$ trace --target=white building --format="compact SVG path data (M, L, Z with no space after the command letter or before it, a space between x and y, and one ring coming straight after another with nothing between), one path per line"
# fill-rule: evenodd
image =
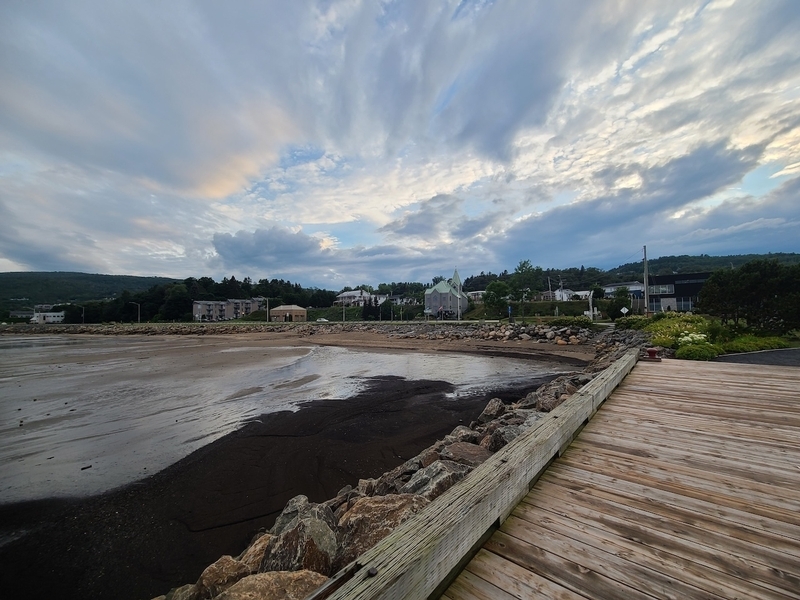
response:
M365 305L375 305L376 301L378 305L383 304L389 296L384 294L372 294L363 290L353 290L339 294L334 302L335 305L350 307L355 306L362 307Z
M265 298L259 297L248 299L230 299L222 301L194 301L192 311L193 317L195 321L221 321L241 318L265 307Z
M31 317L30 322L36 324L40 324L63 323L65 316L65 311L58 312L34 312L33 316Z

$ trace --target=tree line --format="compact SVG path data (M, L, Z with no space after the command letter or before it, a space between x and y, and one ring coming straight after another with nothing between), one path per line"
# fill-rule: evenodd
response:
M706 314L719 317L723 324L731 324L736 327L743 325L760 332L785 333L800 328L800 264L787 264L772 260L755 260L735 269L722 269L714 272L704 284L699 296L699 310Z

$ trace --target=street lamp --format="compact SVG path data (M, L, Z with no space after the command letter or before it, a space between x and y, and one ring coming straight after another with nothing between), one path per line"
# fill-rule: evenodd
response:
M137 323L139 323L139 325L141 321L140 318L140 303L129 301L129 304L133 304L137 305Z
M80 305L73 305L82 309L82 324L85 324L85 307L84 307Z

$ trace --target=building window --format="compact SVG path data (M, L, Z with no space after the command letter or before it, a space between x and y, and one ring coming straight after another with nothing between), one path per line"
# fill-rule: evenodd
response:
M660 285L652 285L648 287L650 295L670 295L674 294L674 284L662 284Z

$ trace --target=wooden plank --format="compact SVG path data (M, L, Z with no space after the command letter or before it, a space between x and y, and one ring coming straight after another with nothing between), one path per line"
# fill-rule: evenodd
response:
M587 544L586 540L566 537L556 534L537 524L512 516L492 538L501 535L521 540L535 540L535 545L552 556L558 556L563 560L578 564L583 570L596 570L623 587L658 598L676 599L720 597L716 594L706 592L630 560L625 556L610 553ZM510 560L514 560L513 553L508 552L504 555ZM591 586L586 589L596 595Z
M585 523L572 516L566 517L548 510L551 503L543 502L536 505L521 503L513 514L538 525L560 536L580 540L592 547L631 560L637 564L657 571L666 577L676 579L702 590L730 599L746 596L768 599L783 600L794 596L768 585L757 584L753 580L730 574L715 564L711 556L724 567L726 561L710 549L700 547L693 552L686 552L684 541L659 536L659 531L642 531L649 538L633 540L592 524L595 520L589 519Z
M780 521L752 514L744 510L723 507L704 498L695 498L617 478L611 473L600 474L561 462L548 470L546 481L586 494L607 493L633 501L639 501L654 510L663 505L679 515L680 522L691 524L702 514L706 527L730 536L732 529L736 538L762 545L782 553L795 556L800 560L800 527ZM720 523L715 529L714 523ZM532 494L523 501L528 501Z
M449 587L447 593L454 600L517 600L517 598L493 584L465 570L460 577Z
M627 586L601 573L602 567L596 568L587 567L572 560L547 551L539 546L498 530L484 545L485 549L507 559L564 587L577 594L590 598L606 598L618 600L652 600L653 596Z
M733 503L739 504L746 500L753 512L795 524L800 524L800 515L797 511L797 500L771 495L764 491L764 485L752 482L740 477L715 475L706 477L704 472L692 468L644 458L630 459L623 454L605 450L601 454L577 440L571 448L570 461L599 472L609 470L618 471L621 478L632 480L643 478L656 487L665 486L687 490L687 495L711 494L720 502L726 505Z
M688 524L663 508L649 510L629 500L619 503L598 494L562 489L548 481L542 485L540 494L531 494L517 509L514 514L526 520L535 520L544 526L550 512L574 523L572 527L581 526L603 531L602 537L637 551L637 561L663 570L667 575L676 576L680 573L670 571L683 562L705 564L707 578L713 585L730 590L750 590L747 595L752 595L761 588L766 588L754 597L785 597L790 590L800 590L800 580L796 558L765 547L754 547L750 541L745 542L706 529L701 515L696 515L694 524ZM649 554L660 558L662 567L648 563L645 557ZM706 587L694 572L694 580L690 582L697 587ZM692 568L686 568L685 582L692 577Z
M642 458L672 462L703 471L744 478L750 481L777 488L775 492L800 501L800 492L797 488L800 480L796 466L792 469L776 466L763 458L761 461L749 460L747 456L730 458L714 452L707 452L695 445L676 448L666 440L636 438L632 436L610 436L608 429L598 433L594 430L581 432L581 443L596 449L606 450L629 456L634 460Z
M550 461L594 413L598 407L633 367L637 359L637 351L631 351L511 443L474 470L468 477L435 500L425 509L401 525L393 532L347 567L352 570L352 577L343 583L340 578L335 583L341 587L332 592L333 584L325 584L308 598L342 599L367 598L403 599L410 598L427 598L494 523L502 521L528 492L531 484ZM373 578L366 575L371 568L378 572Z
M502 581L501 588L519 600L526 600L537 597L555 600L583 600L583 597L547 579L495 554L482 549L469 564L468 571L488 581Z
M702 431L692 430L644 420L622 422L603 409L593 421L591 430L585 430L586 435L598 430L606 437L612 439L627 438L656 446L671 445L692 449L713 456L734 458L745 462L758 464L765 459L771 465L798 474L797 464L800 464L800 441L797 447L788 447L784 444L773 446L755 442L738 436L722 436L708 428Z

